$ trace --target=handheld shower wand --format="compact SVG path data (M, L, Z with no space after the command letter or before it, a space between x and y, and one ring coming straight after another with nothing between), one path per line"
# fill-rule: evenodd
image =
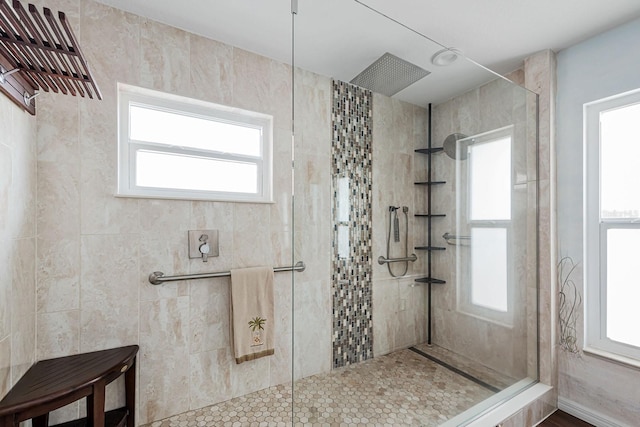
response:
M387 258L390 258L390 245L392 222L393 226L394 242L400 242L400 231L399 220L397 212L400 208L400 206L397 207L393 206L389 206L389 231L387 239ZM408 256L408 207L403 205L402 210L405 216L405 256ZM392 277L398 277L392 272L390 264L388 262L387 267ZM408 270L408 261L406 261L404 271L400 276L404 276Z
M394 213L393 225L394 229L394 242L400 242L400 238L399 221L397 213L397 210L395 210Z

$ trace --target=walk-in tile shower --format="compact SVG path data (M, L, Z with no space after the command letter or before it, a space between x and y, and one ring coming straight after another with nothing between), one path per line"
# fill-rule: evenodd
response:
M316 425L340 423L394 425L458 425L474 418L491 403L505 400L538 380L537 260L537 96L522 87L525 70L517 70L506 78L495 75L452 48L447 66L435 56L446 47L360 2L349 2L336 10L323 3L301 1L293 17L294 101L294 259L304 259L308 269L293 276L293 420ZM315 43L320 38L336 40L335 49L345 60L325 65L332 75L318 75L305 69L321 70L325 51ZM388 214L390 207L407 207L408 227L394 225ZM358 42L341 43L341 29L357 25L361 30ZM380 255L391 262L377 263ZM417 78L411 70L424 70ZM413 252L417 260L407 260Z

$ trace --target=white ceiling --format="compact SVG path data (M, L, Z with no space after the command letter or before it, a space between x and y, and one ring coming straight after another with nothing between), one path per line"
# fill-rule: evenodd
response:
M640 0L359 0L299 0L298 13L295 18L295 65L325 75L348 81L387 51L428 70L433 73L395 96L421 106L429 102L437 103L490 79L490 73L475 65L473 61L501 74L515 70L527 56L544 49L557 51L640 16ZM291 64L292 30L291 0L97 0L106 4ZM474 61L459 60L449 67L436 67L429 62L432 54L444 46L457 48Z

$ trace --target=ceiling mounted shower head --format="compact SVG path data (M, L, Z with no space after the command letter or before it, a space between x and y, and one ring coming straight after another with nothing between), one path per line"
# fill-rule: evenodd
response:
M370 65L358 75L352 79L350 83L390 97L426 76L431 72L387 52Z
M464 142L458 145L458 141L467 138L468 136L461 133L453 133L446 137L443 143L443 147L445 152L450 158L460 160L466 160L468 155L467 148L470 142Z

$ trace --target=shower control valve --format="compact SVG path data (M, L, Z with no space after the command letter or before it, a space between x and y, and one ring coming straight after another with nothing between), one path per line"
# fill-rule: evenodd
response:
M201 259L203 262L207 262L209 257L215 257L219 256L219 237L218 230L190 230L188 233L189 258L194 259Z
M204 242L199 246L199 250L202 255L203 262L207 262L209 253L210 253L210 247L207 241L208 241L209 236L206 234L202 234L199 239L200 242Z

